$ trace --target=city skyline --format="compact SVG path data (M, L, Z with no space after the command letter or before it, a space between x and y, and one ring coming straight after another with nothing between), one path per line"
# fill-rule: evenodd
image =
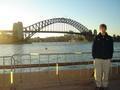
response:
M70 18L79 22L84 25L89 29L93 30L95 29L99 30L98 29L99 24L104 23L108 25L108 33L112 34L110 35L116 34L120 34L120 19L119 21L120 14L119 9L120 11L120 1L118 0L100 0L102 1L96 0L91 0L93 1L87 0L11 0L0 0L0 13L1 11L0 18L0 30L11 30L14 22L20 21L24 23L23 24L24 26L28 26L34 23L38 22L42 20L58 17L61 17Z

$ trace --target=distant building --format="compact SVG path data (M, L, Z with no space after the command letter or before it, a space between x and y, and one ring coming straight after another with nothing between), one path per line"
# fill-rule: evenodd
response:
M14 23L13 26L13 36L18 40L23 40L24 39L23 36L23 26L22 22L16 22L18 23Z

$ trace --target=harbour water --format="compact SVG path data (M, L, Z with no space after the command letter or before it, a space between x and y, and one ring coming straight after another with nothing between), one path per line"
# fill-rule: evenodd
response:
M45 63L49 63L70 62L88 61L93 61L91 53L87 54L80 54L82 52L91 52L92 43L90 42L81 42L77 43L59 42L48 42L44 43L40 43L24 44L1 44L0 47L0 56L11 56L15 54L25 54L42 53L46 54L44 53L80 53L78 54L58 55L40 55L40 57L37 55L32 55L31 60L31 62L28 56L22 56L24 57L17 56L13 57L15 58L15 64L31 64L29 63L36 64L41 63L41 64ZM76 66L72 65L74 66L60 67L60 69L72 69L89 68L94 66L92 65L77 65L79 66L75 65ZM42 70L40 71L51 70L55 70L55 67L49 67L45 68L36 68L28 69L30 68L24 69L22 69L22 72L31 71L35 71ZM114 43L114 51L120 51L120 43ZM114 54L114 58L120 58L120 53L115 52ZM10 63L11 63L9 59L6 59L4 63L6 65L10 65ZM1 57L0 64L1 65L3 65L3 60ZM21 72L21 69L16 69L16 72ZM112 64L115 65L116 65L116 63ZM10 70L6 70L6 72L8 71ZM40 59L40 60L37 59L41 58Z
M91 52L92 43L90 42L84 42L86 43L82 42L76 43L60 42L47 42L43 43L39 43L25 44L0 44L0 56L7 56L15 54L20 54L33 53L37 53L46 52L44 53L49 52L63 52L61 53L70 52ZM114 47L115 51L120 51L120 43L116 43L118 42L114 43Z

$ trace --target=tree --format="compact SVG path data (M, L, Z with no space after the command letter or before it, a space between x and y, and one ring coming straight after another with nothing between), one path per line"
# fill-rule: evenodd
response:
M94 29L94 36L97 36L97 31L98 30Z

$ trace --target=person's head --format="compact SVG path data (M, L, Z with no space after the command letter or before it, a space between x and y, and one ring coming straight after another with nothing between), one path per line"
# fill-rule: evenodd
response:
M100 24L99 29L102 34L105 34L107 29L107 25L105 24Z

